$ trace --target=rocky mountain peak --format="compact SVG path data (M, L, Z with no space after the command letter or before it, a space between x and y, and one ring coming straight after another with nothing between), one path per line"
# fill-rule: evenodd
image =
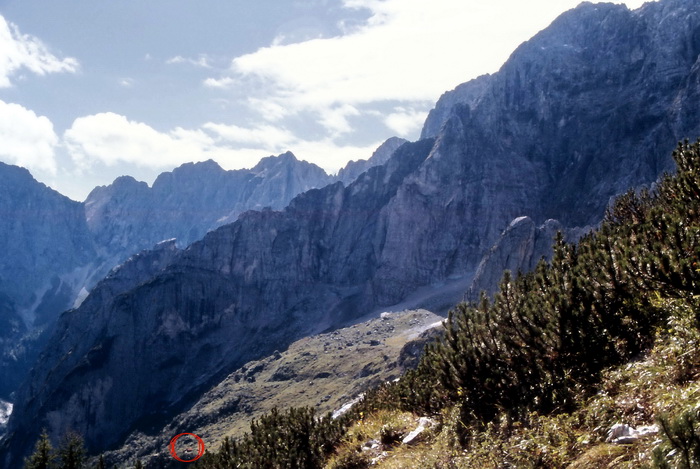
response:
M345 167L340 169L336 178L347 185L354 181L358 176L372 167L385 164L400 146L408 141L398 137L391 137L384 142L375 150L370 158L366 160L357 160L348 162Z

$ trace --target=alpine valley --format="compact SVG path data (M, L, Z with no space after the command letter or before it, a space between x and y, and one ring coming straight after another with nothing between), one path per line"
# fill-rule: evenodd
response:
M477 300L479 291L495 292L504 270L530 272L542 257L550 258L556 232L574 242L599 225L612 200L628 190L654 186L664 172L674 172L672 153L679 140L700 137L700 4L695 0L659 0L632 11L623 5L584 3L559 17L547 28L519 47L497 73L476 78L443 95L429 114L418 142L391 138L366 162L352 162L335 177L289 153L264 159L251 170L225 171L213 162L187 164L160 176L151 187L126 176L93 191L84 203L74 202L36 182L25 169L0 164L0 300L0 397L15 404L0 446L0 468L19 468L43 430L56 442L68 430L81 434L89 454L108 454L108 464L130 464L137 456L154 467L164 461L157 443L177 433L207 431L207 445L217 447L230 428L241 428L261 405L249 383L313 383L305 393L296 393L292 405L330 406L405 369L406 354L419 349L436 326L433 313L443 315L462 299ZM317 393L310 390L334 377L308 364L304 357L337 354L357 363L357 372L335 372L336 378L375 378ZM345 344L331 347L334 330ZM327 369L341 369L340 361L325 363ZM382 327L396 320L395 330Z

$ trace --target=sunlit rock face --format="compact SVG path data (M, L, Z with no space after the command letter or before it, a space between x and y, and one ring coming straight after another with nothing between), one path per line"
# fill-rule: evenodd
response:
M630 13L624 6L584 4L560 17L550 27L517 49L499 72L466 85L442 98L426 123L423 141L401 145L386 163L369 169L347 186L340 182L296 196L284 211L264 210L245 213L234 223L219 227L182 251L171 248L142 255L156 260L132 279L114 286L115 277L106 279L78 308L63 315L47 348L18 394L3 449L8 465L27 453L43 426L56 436L69 427L83 433L92 452L117 444L135 428L154 433L164 421L245 361L282 348L294 339L360 317L376 307L394 304L422 287L461 278L468 284L487 253L492 252L488 278L494 278L500 263L529 266L553 231L598 224L610 199L628 188L652 183L663 170L671 169L670 155L677 140L700 135L697 100L700 87L700 6L693 1L665 0Z

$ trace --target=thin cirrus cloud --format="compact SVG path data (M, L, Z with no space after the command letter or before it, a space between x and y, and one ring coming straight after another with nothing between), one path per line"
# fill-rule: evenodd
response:
M21 32L17 26L8 22L0 14L0 63L0 87L12 87L12 77L24 69L38 75L45 75L49 73L60 73L64 72L75 73L79 67L77 59L69 57L65 58L60 58L50 52L47 46L39 38Z
M47 117L38 115L20 105L0 100L0 156L2 160L27 168L34 172L44 172L56 175L57 165L55 158L55 150L60 141L54 130L53 125Z
M166 60L165 63L169 65L180 64L187 64L198 67L205 68L212 68L210 63L210 59L204 54L200 54L197 58L189 58L178 55Z

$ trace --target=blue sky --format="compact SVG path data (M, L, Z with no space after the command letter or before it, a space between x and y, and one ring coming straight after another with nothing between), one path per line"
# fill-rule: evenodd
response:
M27 167L37 179L76 200L83 200L90 190L126 173L151 184L156 175L186 162L213 159L226 169L251 167L262 157L288 151L333 173L351 159L367 158L382 141L393 135L416 140L427 113L442 93L481 74L495 72L518 45L548 25L560 13L577 5L579 1L559 0L309 0L0 0L0 161ZM638 8L642 0L616 1Z

